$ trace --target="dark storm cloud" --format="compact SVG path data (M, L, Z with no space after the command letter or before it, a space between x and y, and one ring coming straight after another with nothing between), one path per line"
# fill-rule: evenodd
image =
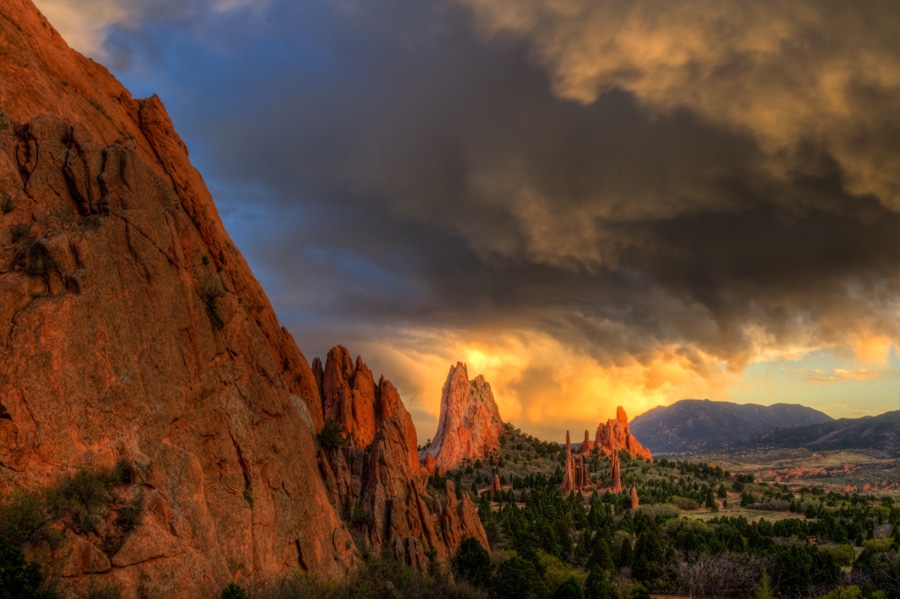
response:
M162 93L243 250L261 274L283 320L299 333L333 340L384 334L393 327L478 331L512 329L541 331L608 366L651 359L660 346L673 346L701 374L712 357L739 368L765 348L835 345L876 331L898 340L898 212L898 116L897 20L878 3L856 5L812 3L739 9L701 2L656 5L646 2L547 2L381 0L364 2L271 2L265 10L203 13L203 17L147 26L111 39L109 49L135 56L127 83L139 89L149 47L160 57L171 88Z

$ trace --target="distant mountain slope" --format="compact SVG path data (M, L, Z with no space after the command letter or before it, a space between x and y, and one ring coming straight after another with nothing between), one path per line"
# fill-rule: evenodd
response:
M678 452L708 448L740 442L763 434L777 427L792 427L813 425L834 421L831 417L817 410L796 404L777 404L766 406L705 400L685 399L667 407L657 407L635 418L631 423L633 434L654 453Z
M801 447L812 450L830 450L863 449L878 451L888 457L896 457L900 452L900 410L874 416L870 416L854 419L840 419L808 426L788 428L776 428L742 443L741 446L760 446L780 448L794 448Z

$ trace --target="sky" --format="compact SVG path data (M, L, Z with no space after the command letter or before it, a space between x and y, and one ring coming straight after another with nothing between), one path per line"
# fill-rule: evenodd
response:
M900 43L900 14L891 0L851 3L835 0L728 2L705 0L115 0L34 0L71 46L106 65L138 97L159 94L212 192L227 228L263 285L279 316L309 360L342 343L397 385L424 441L436 431L441 387L451 365L461 360L491 383L503 419L546 439L561 439L567 430L593 430L622 404L630 416L689 397L751 403L803 403L835 417L856 417L900 408Z

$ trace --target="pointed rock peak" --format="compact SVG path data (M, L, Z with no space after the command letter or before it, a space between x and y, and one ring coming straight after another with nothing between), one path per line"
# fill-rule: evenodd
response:
M622 405L617 407L616 419L624 425L628 425L628 418L626 413Z
M471 381L468 378L466 363L458 362L450 370L442 391L440 419L437 432L430 446L420 454L420 460L426 467L431 461L426 459L426 454L434 457L437 470L441 472L455 468L465 460L477 460L499 447L499 440L503 430L503 422L489 385L481 374Z

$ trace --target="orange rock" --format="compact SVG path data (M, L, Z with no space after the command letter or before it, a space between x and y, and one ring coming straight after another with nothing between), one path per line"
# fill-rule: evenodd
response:
M498 493L501 489L501 482L498 474L494 474L492 481L492 484L490 489L491 493Z
M612 452L611 457L610 472L611 480L610 491L616 493L622 491L621 476L621 469L619 456L618 452Z
M620 405L617 409L617 416L615 420L610 419L605 424L601 423L598 427L595 439L595 445L603 455L613 454L624 448L632 457L652 461L652 455L650 451L642 446L638 440L631 433L626 413Z
M636 487L632 487L631 492L631 509L639 509L639 498L638 493Z
M566 436L566 448L564 474L563 480L561 486L563 493L568 493L578 488L575 479L575 467L571 447L569 431L567 429Z
M427 477L418 461L416 432L411 418L394 386L382 376L376 385L370 371L359 357L353 362L346 348L336 347L329 352L324 369L318 360L314 361L315 377L322 382L321 396L326 419L333 418L351 439L349 445L319 452L319 467L329 487L329 497L334 507L345 512L344 517L372 551L390 554L419 569L428 567L428 552L432 547L440 560L446 562L455 552L462 540L470 536L478 538L487 547L487 538L471 500L464 496L462 502L457 501L455 488L448 482L446 505L441 507L440 498L430 499L436 508L433 513L426 504Z
M324 420L332 419L348 434L355 446L365 448L374 441L376 428L375 417L375 385L373 375L358 356L355 365L346 347L338 346L329 351L323 373L315 375L317 379L321 376L322 412ZM313 365L322 367L317 358Z
M154 514L168 514L169 521L141 523L125 540L121 552L104 558L118 565L100 576L120 582L124 596L166 596L173 599L215 595L229 581L267 580L298 568L336 579L359 563L359 554L330 499L318 469L313 431L323 424L317 386L306 359L278 321L264 293L226 233L211 198L159 99L136 100L102 67L70 50L28 0L3 0L0 13L0 186L15 199L14 210L0 217L0 329L6 342L0 350L0 398L6 415L0 435L0 492L49 485L79 468L106 466L121 460L133 465L133 485L153 494ZM106 561L81 543L77 560L101 569ZM86 582L69 562L73 588ZM7 234L14 227L25 232L21 240Z
M465 363L458 362L450 370L442 392L440 417L437 432L430 446L419 454L420 461L424 464L428 462L428 455L434 456L437 471L441 473L456 468L465 460L476 461L498 448L504 427L489 385L480 374L470 382Z
M583 454L588 454L592 452L595 446L594 441L590 439L589 432L588 430L585 430L584 435L584 439L578 451Z

